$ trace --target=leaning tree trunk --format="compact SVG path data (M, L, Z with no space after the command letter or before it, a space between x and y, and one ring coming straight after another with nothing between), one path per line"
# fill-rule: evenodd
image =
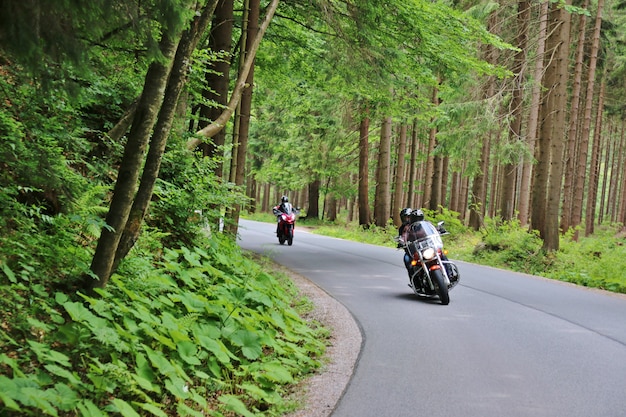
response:
M390 117L385 117L382 122L380 140L379 153L377 169L377 181L375 193L374 214L375 225L379 227L385 227L390 217L390 206L389 202L390 192L390 154L391 132L392 121Z
M126 224L133 202L146 148L159 110L167 81L170 66L176 50L176 36L170 33L164 33L161 42L160 46L164 59L153 62L149 67L144 84L143 92L136 109L133 123L126 143L106 221L106 225L102 230L91 265L91 270L99 279L95 280L90 276L86 277L83 283L84 287L89 290L95 287L105 288L111 275L116 253L121 236Z
M157 122L151 140L140 184L116 252L112 271L116 270L119 263L128 253L138 238L141 226L147 211L159 173L162 159L175 115L180 94L185 84L191 56L201 36L207 28L215 8L216 0L207 5L200 15L196 16L189 29L184 32L178 46L165 92L163 103L159 112Z

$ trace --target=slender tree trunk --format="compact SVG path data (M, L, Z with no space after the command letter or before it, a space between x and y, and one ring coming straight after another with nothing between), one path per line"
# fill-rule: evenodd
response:
M598 102L596 114L596 121L594 129L594 138L592 148L592 157L590 165L590 171L588 192L585 221L585 236L591 235L594 231L597 197L599 180L600 162L600 150L602 142L602 127L604 99L606 80L603 76L598 98Z
M401 221L399 213L403 206L404 200L404 188L405 166L407 131L407 124L401 124L398 140L397 161L395 180L394 196L393 203L392 216L394 220L394 224L399 228Z
M143 161L145 152L155 120L161 104L171 63L176 50L176 35L164 33L160 46L164 59L155 61L149 66L144 85L143 92L138 104L131 130L129 134L120 166L108 214L106 220L106 226L102 230L91 265L91 271L98 277L98 281L86 276L84 287L89 290L95 287L104 288L108 282L112 269L118 245L132 206Z
M540 20L537 44L535 67L533 71L533 76L534 82L532 88L530 111L527 127L527 147L529 156L525 157L522 169L522 175L520 185L519 219L522 225L529 225L531 194L531 188L533 173L533 168L532 157L536 152L535 148L537 137L537 133L541 96L541 82L544 66L545 42L546 43L549 2L542 2L540 9Z
M426 206L431 206L430 202L432 193L433 182L433 178L435 174L434 169L434 155L433 155L436 144L436 135L437 131L434 125L430 130L429 135L429 139L427 153L427 158L425 166L425 170L423 192L422 204ZM432 93L431 101L434 106L439 106L438 88L434 87Z
M572 221L572 208L574 195L573 190L574 186L577 137L579 108L581 92L581 85L583 70L584 57L586 37L586 24L587 20L585 14L579 14L579 26L572 91L570 110L569 132L567 137L568 147L566 158L566 165L563 196L563 204L561 222L561 230L564 234L569 229ZM588 9L588 0L584 1L583 9Z
M369 193L369 169L368 165L369 153L369 118L364 116L360 124L359 157L359 169L358 192L359 226L365 226L370 224Z
M417 118L413 120L413 125L411 135L411 144L409 170L408 190L407 205L413 208L416 201L415 195L415 191L417 188L417 183L416 179L417 173L417 163L416 159L418 146L419 146L418 139Z
M374 218L376 226L385 227L390 217L390 206L389 202L390 192L390 153L391 133L392 121L390 117L385 117L382 122L377 170L377 181L375 193L374 214Z
M530 2L526 0L521 0L518 4L516 45L519 49L514 58L513 72L515 75L513 79L513 86L509 112L511 116L511 122L509 128L509 141L512 143L520 141L522 136L523 98L524 81L526 77L525 70L527 57L528 29L530 18ZM515 201L518 169L516 161L511 161L503 165L501 191L499 209L500 214L504 220L511 220L515 212Z
M190 28L183 33L176 52L163 100L151 140L140 184L127 220L124 230L117 248L112 271L116 270L119 263L128 253L133 246L137 239L153 193L155 183L158 177L162 158L171 129L177 108L178 99L186 81L186 77L191 55L195 49L200 37L207 27L214 10L216 1L206 7L192 22Z
M590 55L587 84L586 99L581 136L581 142L579 146L578 159L576 167L577 176L575 180L575 185L572 209L572 216L571 227L575 227L581 224L582 220L582 210L586 178L589 142L595 83L595 77L599 47L604 0L598 0L597 8L597 12ZM574 235L574 239L578 240L578 230Z
M254 80L254 59L249 68L246 84L250 86L243 91L240 107L238 135L239 143L234 145L237 149L236 154L235 185L240 186L244 185L245 175L246 159L248 142ZM254 54L254 41L260 30L258 24L260 17L260 0L249 0L249 6L248 21L246 27L246 42L245 55ZM236 236L241 208L241 204L235 204L232 208L228 210L228 223L226 231Z
M440 204L442 204L442 199L441 195L443 174L443 167L444 163L443 158L439 155L433 156L433 168L431 184L430 191L430 197L428 201L428 208L434 211L438 210ZM431 128L431 134L436 135L436 130Z
M208 102L213 102L217 104L212 106L201 105L199 128L203 128L219 117L228 102L229 83L230 79L232 34L233 22L233 0L219 0L216 9L209 37L208 49L214 53L220 54L220 58L212 63L206 77L206 87L202 94L204 99ZM200 147L205 157L215 158L220 150L222 153L226 135L225 130L221 130L213 136L212 141L202 143ZM223 158L217 157L215 172L218 177L223 177Z

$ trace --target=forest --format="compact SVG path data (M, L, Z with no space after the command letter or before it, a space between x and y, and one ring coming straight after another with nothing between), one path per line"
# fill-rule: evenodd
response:
M309 306L286 281L267 272L260 260L248 260L236 245L239 218L268 212L286 194L309 221L354 223L362 231L397 227L402 207L422 208L484 235L502 225L517 224L524 235L539 239L541 253L551 259L562 251L563 238L576 243L606 227L623 235L626 222L626 4L621 0L490 1L224 0L108 0L49 2L0 1L0 372L0 415L280 415L298 406L289 397L294 384L320 366L326 329L306 318ZM612 248L623 247L623 237Z

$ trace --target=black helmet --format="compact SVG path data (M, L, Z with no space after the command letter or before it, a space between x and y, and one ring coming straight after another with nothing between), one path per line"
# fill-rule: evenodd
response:
M400 211L400 217L402 222L404 222L408 221L412 211L412 209L408 207L404 208Z
M424 220L424 216L425 218L423 211L420 209L416 209L418 210L412 210L411 214L410 215L410 219L412 223Z
M283 203L287 203L289 201L287 196L282 196L281 201Z

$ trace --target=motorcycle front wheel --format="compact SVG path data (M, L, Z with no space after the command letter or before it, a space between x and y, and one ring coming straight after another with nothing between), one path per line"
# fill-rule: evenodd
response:
M450 300L449 296L448 287L445 282L445 279L441 270L437 269L430 271L431 278L435 287L436 292L440 300L442 305L448 305Z
M288 227L286 232L287 234L287 235L286 239L289 246L291 246L293 243L293 227Z

